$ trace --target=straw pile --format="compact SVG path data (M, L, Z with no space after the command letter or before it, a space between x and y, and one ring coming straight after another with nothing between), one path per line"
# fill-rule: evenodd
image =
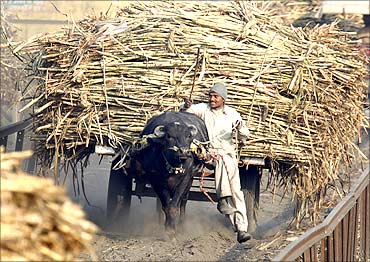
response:
M65 191L61 188L54 185L52 180L28 175L21 170L21 161L32 154L30 151L8 153L4 153L3 147L0 148L1 158L1 251L1 261L71 261L77 258L81 251L87 250L94 256L90 244L97 229L95 225L85 219L84 214L80 207L69 200L66 196Z
M36 37L17 47L18 54L24 53L33 56L32 69L39 82L38 92L26 107L35 107L34 129L39 146L39 153L44 163L50 163L59 157L70 159L78 158L95 143L109 145L117 148L130 145L150 117L165 110L178 110L184 97L189 97L192 84L195 78L195 87L191 97L197 102L205 101L207 92L212 84L217 81L225 82L229 89L229 105L237 109L247 122L252 134L248 145L241 149L241 155L267 158L271 160L271 167L274 177L282 176L284 185L292 184L292 189L305 203L301 210L307 208L307 203L311 201L320 206L320 200L326 185L337 176L340 164L349 165L356 147L353 143L356 134L364 119L362 107L365 98L366 86L363 78L366 74L366 60L350 42L348 34L338 30L335 24L325 25L311 29L293 28L279 24L251 2L151 2L143 1L118 11L116 19L108 20L91 18L72 24L68 30ZM196 67L198 47L200 51L198 70Z

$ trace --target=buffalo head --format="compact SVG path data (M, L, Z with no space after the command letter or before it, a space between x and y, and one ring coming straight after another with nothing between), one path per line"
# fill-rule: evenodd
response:
M183 162L192 157L192 153L190 149L190 145L198 131L196 126L191 124L189 125L183 125L178 122L174 122L163 125L158 125L154 130L154 139L151 140L155 143L158 143L162 148L163 156L166 162L166 167L169 172L173 173L183 172Z

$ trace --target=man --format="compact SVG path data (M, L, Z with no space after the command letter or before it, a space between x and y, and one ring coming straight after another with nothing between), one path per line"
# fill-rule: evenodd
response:
M228 216L237 234L237 239L239 243L245 242L251 238L251 234L247 233L248 225L244 195L241 189L238 166L233 138L233 131L238 130L238 138L245 138L249 135L249 131L246 126L239 113L234 109L224 104L227 99L227 89L223 83L215 83L209 91L209 99L208 103L203 103L192 105L192 101L186 100L181 110L193 113L202 118L206 125L208 131L211 147L210 152L214 155L216 192L218 199L218 203L217 207L220 212Z

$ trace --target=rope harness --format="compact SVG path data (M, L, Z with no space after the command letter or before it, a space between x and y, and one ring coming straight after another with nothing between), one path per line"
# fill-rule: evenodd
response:
M205 172L203 167L201 174L199 187L200 187L200 190L210 201L211 202L214 204L216 204L215 202L208 193L208 191L207 193L203 187L204 177L206 176L206 172Z
M170 173L168 174L176 174L174 175L180 174L185 172L185 168L184 170L182 163L180 166L181 167L173 167L169 162L166 157L164 153L162 151L162 155L165 161L166 166L166 170ZM180 163L182 162L180 161L179 161ZM175 149L174 151L176 151Z
M207 146L211 141L201 142L195 139L194 139L190 146L190 150L198 159L206 164L210 164L215 161L221 159L224 165L227 175L230 186L231 196L235 204L235 199L231 184L230 173L225 160L224 155L216 152L209 151ZM117 169L121 168L125 166L125 160L132 150L134 154L146 148L149 144L147 140L152 135L148 135L134 141L132 145L121 151L124 153L118 154L121 156L121 160L112 168ZM173 167L168 161L163 152L162 153L163 157L165 161L166 166L166 170L170 173L176 175L184 172L185 170L182 165L179 167ZM204 181L204 177L207 176L203 166L200 177L199 182L200 191L214 204L216 203L203 187ZM115 158L119 156L116 154Z
M230 173L223 155L215 152L210 152L207 150L208 155L212 158L209 160L208 160L209 162L214 161L218 161L216 160L221 159L224 165L228 179L230 187L231 194L233 202L236 203L234 193L232 187L230 176ZM210 197L208 193L204 190L203 185L204 177L206 176L205 173L204 168L203 166L202 174L200 178L200 191L214 204L215 204L214 200Z
M211 152L207 149L209 148L204 147L204 144L208 144L211 142L209 141L203 143L199 141L195 140L191 143L197 147L191 151L193 151L198 158L198 159L203 160L207 163L210 163L217 160L221 158L225 168L228 179L228 180L230 187L231 194L233 202L236 203L232 185L230 177L230 173L228 167L227 168L227 163L224 158L224 155L215 152ZM208 194L203 187L204 177L206 176L205 173L204 168L203 166L202 174L200 178L200 191L214 204L215 204L214 200ZM236 136L236 140L238 140L238 133L234 131L236 131L239 124L239 122L237 122L233 125L232 129ZM240 152L239 148L235 149L239 152L237 156L237 160L239 163L240 156ZM220 136L225 134L221 134L218 136Z

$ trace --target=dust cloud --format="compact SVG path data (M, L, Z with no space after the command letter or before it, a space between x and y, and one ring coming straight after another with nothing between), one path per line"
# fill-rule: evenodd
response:
M73 201L80 204L86 212L88 219L95 223L102 229L107 227L105 218L109 176L111 161L111 157L105 155L100 162L100 156L94 154L90 156L89 164L84 170L83 174L86 200L82 192L81 171L73 178L72 172L69 172L65 184L69 195ZM136 196L132 196L131 207L127 221L117 221L118 223L109 227L109 232L135 236L162 238L164 234L164 216L162 213L162 220L160 220L160 214L156 208L156 198L150 197L142 197L141 200ZM228 219L218 212L216 205L208 201L188 201L186 209L185 223L178 229L180 238L195 238L212 231L217 231L234 232ZM61 178L65 175L62 171Z
M135 196L133 196L129 216L127 221L121 221L112 227L109 228L109 232L123 234L128 236L143 237L153 237L159 240L167 240L164 227L164 216L162 211L156 211L156 199L149 197L143 197L141 201ZM185 240L191 238L197 238L212 231L216 231L233 232L231 225L227 218L220 214L217 210L215 205L209 202L188 201L186 210L185 221L183 225L178 225L176 238L179 240Z

